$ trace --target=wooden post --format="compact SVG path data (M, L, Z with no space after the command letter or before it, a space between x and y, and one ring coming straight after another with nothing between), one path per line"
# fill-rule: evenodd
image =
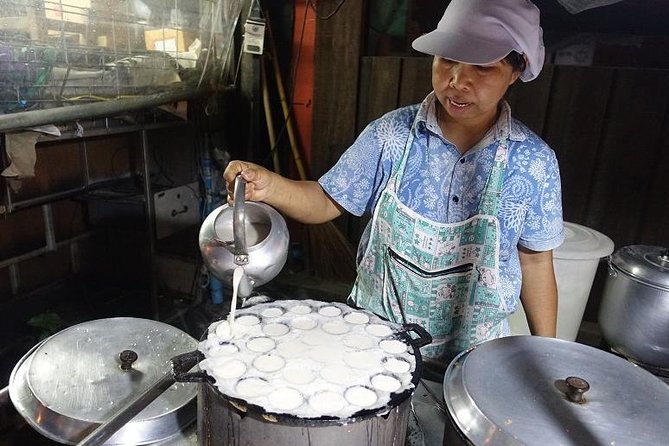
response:
M315 53L315 72L312 149L312 161L311 172L314 179L318 178L333 165L342 153L355 139L359 69L361 57L363 36L363 19L366 1L346 1L332 17L326 20L317 18ZM340 4L341 0L320 0L317 4L317 13L319 17L327 17Z

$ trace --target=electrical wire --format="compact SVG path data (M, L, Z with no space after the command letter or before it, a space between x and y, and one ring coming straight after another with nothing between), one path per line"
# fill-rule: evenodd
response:
M243 51L240 51L239 54L237 61L237 65L235 69L235 73L233 79L233 86L237 86L238 76L240 72L241 63L242 57L244 53Z
M224 80L224 76L226 76L228 80L230 76L229 72L226 72L225 67L226 63L229 63L233 58L234 52L231 44L227 46L226 54L220 58L221 65L221 69L219 73L219 81ZM239 13L234 20L234 24L229 28L234 31L236 29L239 18ZM241 65L241 57L238 59L237 66L234 71L238 72L239 68ZM233 86L236 86L236 78L237 74L236 72L233 81ZM233 40L232 34L228 35L228 40ZM240 51L240 56L244 52Z
M61 100L71 101L75 101L91 99L95 100L104 101L112 101L117 99L134 98L144 97L140 95L118 95L114 97L104 97L91 94L87 94L73 97L69 97L61 96Z
M297 75L303 44L305 31L308 12L307 7L305 9L302 22L300 38L295 58L295 63L293 67L292 67L290 91L290 99L291 111L294 104L294 97L295 87ZM308 0L309 3L312 0Z
M264 18L263 12L259 0L252 0L250 8L249 18L250 17L256 12L260 18Z
M313 10L317 18L321 20L328 20L330 19L339 12L340 8L342 7L346 0L341 0L340 2L334 9L331 13L324 15L326 16L321 16L318 14L317 7L316 3L312 0L307 0L307 6L311 7Z
M154 180L155 184L165 187L173 187L176 183L172 177L167 174L163 164L163 160L159 158L158 154L156 149L150 151L150 155L158 169L159 176ZM157 180L160 178L161 175L168 183L167 185L163 185L159 184Z
M207 52L200 77L197 84L197 88L199 89L204 78L208 67L209 59L213 45L214 37L214 28L215 30L214 22L218 16L220 11L221 0L219 0L214 11L211 18L210 31L209 41L207 47Z

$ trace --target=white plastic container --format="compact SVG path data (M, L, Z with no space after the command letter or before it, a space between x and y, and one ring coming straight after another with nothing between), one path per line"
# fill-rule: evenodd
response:
M575 223L565 222L565 242L553 251L554 267L558 289L558 306L557 337L564 340L575 341L579 330L600 259L608 256L614 251L614 243L609 237L597 231ZM509 321L512 334L519 335L526 335L530 334L524 311L520 302L517 311L510 316Z

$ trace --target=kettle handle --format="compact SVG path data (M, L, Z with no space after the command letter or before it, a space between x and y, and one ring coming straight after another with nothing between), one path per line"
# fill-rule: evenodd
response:
M234 197L233 226L234 246L234 263L241 266L248 264L249 259L246 241L246 222L245 201L246 181L239 175L235 178Z

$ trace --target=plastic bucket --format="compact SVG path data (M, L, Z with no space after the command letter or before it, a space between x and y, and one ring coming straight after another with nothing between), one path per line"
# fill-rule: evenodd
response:
M614 243L609 237L597 231L575 223L565 222L565 242L553 251L553 260L558 290L558 306L557 337L564 340L575 341L579 330L600 259L608 256L614 251ZM524 311L519 302L516 312L509 317L509 321L512 334L521 335L530 334Z

